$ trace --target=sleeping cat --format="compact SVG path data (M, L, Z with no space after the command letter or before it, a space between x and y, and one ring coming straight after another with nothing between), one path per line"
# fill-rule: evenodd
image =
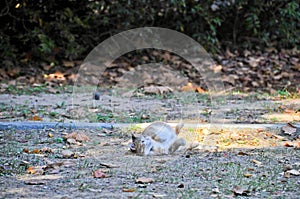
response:
M132 143L130 147L131 151L140 155L148 155L169 154L174 153L181 146L186 146L186 141L182 138L178 138L178 134L183 126L182 122L175 127L175 130L169 125L163 122L154 122L145 129L140 136L136 136L132 133Z

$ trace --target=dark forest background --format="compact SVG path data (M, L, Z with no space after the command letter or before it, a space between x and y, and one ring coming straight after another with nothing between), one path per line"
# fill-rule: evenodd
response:
M33 67L38 68L48 64L58 66L67 61L83 60L94 47L114 34L133 28L149 26L162 27L179 31L191 37L200 43L211 55L223 55L227 52L242 52L246 50L250 52L262 52L266 50L279 53L283 49L299 49L300 37L300 9L298 0L213 0L141 0L137 1L127 0L91 0L85 1L63 0L2 0L0 4L0 52L2 73L6 73L12 68L17 67L22 69L7 74L9 76L18 77L23 68ZM299 54L294 51L293 56L294 63L299 61Z

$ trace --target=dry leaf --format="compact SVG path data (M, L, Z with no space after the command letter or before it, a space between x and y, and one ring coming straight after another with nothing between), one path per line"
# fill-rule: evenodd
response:
M293 170L289 170L284 173L289 173L290 175L299 176L300 174L300 172L298 170L292 169Z
M234 195L238 195L245 196L249 195L249 191L247 189L237 186L236 185L232 191L234 194Z
M244 156L249 155L249 154L243 151L239 151L238 154L239 155L243 155Z
M66 79L64 74L60 72L56 72L48 75L43 76L49 81L58 82L65 81Z
M90 140L89 139L89 137L82 132L76 133L78 132L73 132L71 133L66 135L65 137L66 139L71 138L76 139L74 140L81 142Z
M137 190L134 188L129 188L127 189L125 188L121 191L126 192L135 192Z
M13 77L17 76L20 72L20 68L15 66L13 67L9 67L8 71L7 69L7 74L12 77Z
M44 170L45 166L30 166L29 168L28 166L27 173L29 174L33 174L40 175L44 174Z
M194 86L193 84L189 82L187 85L182 87L181 90L181 91L188 92L195 92L195 91L199 93L201 93L206 92L200 87Z
M292 165L288 164L284 165L284 171L292 170Z
M31 153L36 154L40 153L40 149L33 149L31 152Z
M252 159L251 161L255 164L259 166L262 165L262 162L258 161L259 160Z
M286 178L290 178L290 173L286 172L284 172L284 177Z
M282 130L284 134L290 135L294 134L297 130L297 127L291 124L292 123L287 123L286 126L282 127Z
M89 137L82 132L81 132L79 133L78 133L75 139L77 140L75 141L83 142L84 141L88 141L89 139Z
M52 153L52 149L48 147L43 147L40 151L44 152L45 153Z
M108 168L118 168L119 166L113 164L105 163L100 163L100 165L105 167Z
M154 182L154 179L150 178L142 177L138 178L135 180L136 183L141 184L145 184Z
M286 147L294 147L293 143L287 142L283 145Z
M254 171L256 169L252 168L249 168L246 170L250 171Z
M253 176L253 174L247 173L245 173L244 176L245 177L249 178Z
M24 148L23 151L25 153L29 153L29 149L28 148Z
M220 191L218 187L214 188L212 190L213 193L220 193Z
M108 176L103 172L104 171L100 169L95 171L94 170L93 176L96 178L107 178Z
M171 87L163 86L156 86L150 85L152 86L144 87L144 90L145 94L158 94L156 95L160 94L161 95L167 93L173 92L173 89L169 88Z
M205 91L200 87L196 87L196 91L199 93L204 93Z
M75 65L76 64L72 61L65 61L64 59L63 64L65 67L74 67Z
M194 92L196 90L192 83L189 82L187 85L182 87L181 90L187 92Z
M29 120L36 121L42 121L43 119L38 116L34 116L31 118L29 118Z
M67 141L68 144L72 145L76 145L77 143L77 141L73 138L68 138Z

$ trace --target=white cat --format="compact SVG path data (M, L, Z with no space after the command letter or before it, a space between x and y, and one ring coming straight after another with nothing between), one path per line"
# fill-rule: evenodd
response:
M181 146L186 146L186 141L182 138L178 138L178 134L183 126L182 122L175 127L175 130L169 125L163 122L154 122L145 129L140 136L135 136L137 135L132 134L132 143L130 147L131 151L140 155L146 155L144 156L150 155L167 154L171 154L175 152Z

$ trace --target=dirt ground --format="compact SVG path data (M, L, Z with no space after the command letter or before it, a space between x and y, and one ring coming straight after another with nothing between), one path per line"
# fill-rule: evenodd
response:
M75 96L70 93L60 94L11 95L7 94L0 95L1 108L0 121L42 121L65 122L75 121L96 122L131 123L127 128L83 130L62 129L20 130L9 129L0 131L0 198L148 198L298 198L300 181L300 160L299 139L264 129L222 129L185 127L179 135L189 142L197 141L201 146L191 151L179 151L172 155L141 157L129 152L128 147L131 132L141 132L143 128L134 124L161 120L171 122L181 120L185 122L208 124L212 121L221 121L225 123L279 123L292 122L297 125L299 118L300 101L296 98L276 98L269 96L235 94L213 98L206 94L174 94L166 96L151 96L129 93L106 93L102 92L99 100L94 100L92 95L79 94ZM78 136L71 139L64 138L71 133Z
M275 123L296 122L300 122L300 98L295 97L275 96L256 94L233 93L224 95L214 96L207 93L181 92L176 92L164 95L146 95L142 93L110 91L99 92L100 100L94 100L91 92L87 94L83 92L58 94L35 93L30 95L0 94L0 121L22 121L27 120L53 122L75 122L79 121L86 122L132 123L139 123L150 122L158 120L169 121L175 121L182 120L186 122L197 123Z
M287 139L266 131L249 130L234 132L225 131L218 134L218 147L203 146L192 151L179 151L172 155L142 157L128 152L128 145L130 138L130 133L133 127L122 131L116 129L112 131L104 130L85 131L81 130L72 131L65 129L55 130L51 129L26 131L14 130L0 131L1 157L0 198L162 198L280 198L296 198L299 193L299 180L300 158L299 148L285 146ZM70 132L87 135L90 139L84 142L82 137L74 142L62 138ZM203 131L192 131L188 129L184 129L181 136L188 138L192 134L200 139L206 136ZM96 178L96 171L100 172ZM296 143L295 140L288 143Z

